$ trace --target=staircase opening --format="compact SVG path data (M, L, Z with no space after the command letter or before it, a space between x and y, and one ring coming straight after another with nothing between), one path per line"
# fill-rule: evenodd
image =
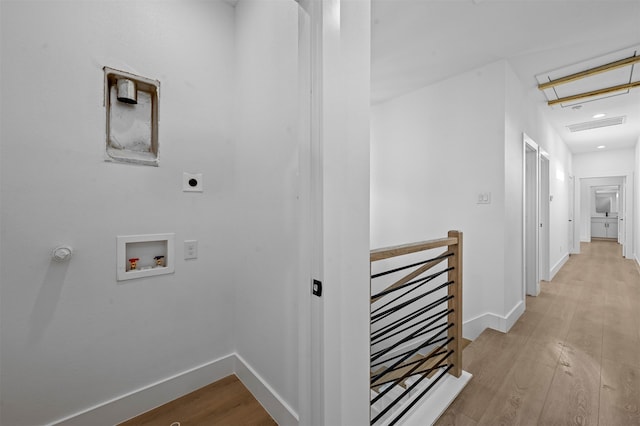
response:
M462 232L452 231L444 238L371 251L371 355L370 362L371 378L370 383L371 425L395 425L406 420L434 395L443 392L442 382L449 378L455 381L463 376L462 365ZM457 394L459 390L444 405L428 407L432 417L431 421L435 421ZM467 382L462 379L460 390Z

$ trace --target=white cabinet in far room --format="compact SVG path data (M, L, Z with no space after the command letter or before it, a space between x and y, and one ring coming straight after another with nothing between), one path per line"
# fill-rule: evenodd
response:
M591 222L591 238L605 238L618 239L618 218L602 217L592 217Z

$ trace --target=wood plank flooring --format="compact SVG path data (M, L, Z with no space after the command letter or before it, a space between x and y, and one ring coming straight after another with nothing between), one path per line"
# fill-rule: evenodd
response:
M488 329L464 350L463 366L475 376L435 425L584 425L617 426L640 425L640 275L635 261L622 259L621 245L607 240L581 244L581 254L573 255L552 281L542 283L542 293L537 297L527 297L525 312L507 334Z
M469 426L484 425L589 425L612 426L640 425L640 270L634 262L622 258L620 245L606 240L581 245L582 254L573 256L551 282L542 284L542 293L537 297L527 297L527 310L507 334L488 329L464 350L464 368L475 376L436 424ZM120 426L170 426L176 422L183 426L222 425L276 425L273 420L235 376L230 376L121 424Z
M231 375L157 408L120 424L119 426L199 426L222 425L269 426L277 424L235 375Z

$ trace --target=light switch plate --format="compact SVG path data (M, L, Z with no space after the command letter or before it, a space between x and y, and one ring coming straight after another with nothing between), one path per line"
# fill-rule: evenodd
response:
M491 194L490 192L487 192L483 193L479 193L478 195L477 204L490 204L491 202Z

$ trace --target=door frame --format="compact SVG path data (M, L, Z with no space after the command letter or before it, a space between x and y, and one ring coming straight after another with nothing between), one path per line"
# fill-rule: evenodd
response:
M539 184L538 189L539 193L538 212L539 226L538 241L539 265L540 271L539 276L539 280L549 281L550 279L550 183L550 163L549 154L543 150L539 150Z
M622 212L618 212L618 241L623 247L623 256L625 255L626 239L626 224L625 220L626 208L626 200L627 196L626 192L626 182L627 178L625 176L624 182L619 188L619 195L620 199L619 205L619 210L623 210Z
M569 183L568 188L568 243L567 252L570 254L575 253L575 217L575 203L574 199L575 197L575 193L574 176L568 176Z
M576 176L574 188L574 211L578 212L574 221L574 225L579 232L574 236L574 241L578 240L573 253L580 253L580 243L582 240L582 223L581 194L582 184L584 179L600 178L622 178L621 191L624 186L624 198L622 202L624 209L622 213L622 219L624 223L624 243L622 249L623 258L633 259L633 237L632 232L633 228L634 208L634 172L624 171L611 171L613 172L598 173ZM621 218L619 214L619 223Z
M539 147L537 143L525 133L523 133L523 155L522 159L523 169L523 186L522 190L523 198L523 215L522 219L523 227L523 233L522 238L523 244L522 251L523 255L522 264L523 300L526 300L526 295L536 296L540 293L539 270L539 168Z
M369 191L360 191L362 185L369 189L369 122L370 90L369 79L362 77L370 75L370 1L350 2L343 0L295 0L300 6L299 23L300 47L299 63L304 82L300 87L303 119L300 154L300 172L304 179L306 198L300 202L306 212L303 219L308 227L301 236L308 245L305 250L299 290L300 318L305 318L299 329L299 424L368 424L370 411L368 383L370 378L369 359L370 264L369 259ZM324 287L321 294L312 295L314 278ZM350 209L337 208L350 203ZM351 185L347 191L344 186L345 181Z

